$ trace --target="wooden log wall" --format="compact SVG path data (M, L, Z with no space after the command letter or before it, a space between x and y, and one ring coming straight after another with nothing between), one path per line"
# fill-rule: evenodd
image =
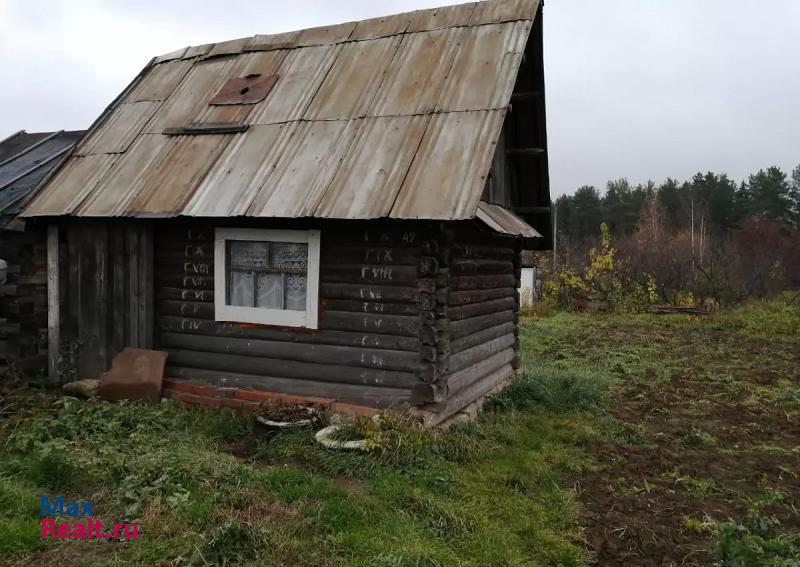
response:
M46 239L44 229L28 225L24 231L0 230L0 256L8 265L6 282L0 286L0 368L4 370L29 371L46 369L47 336L46 253Z
M515 369L519 367L519 296L521 239L497 235L477 223L447 223L440 226L439 266L436 281L437 318L436 323L436 343L438 356L435 381L435 403L424 408L436 416L433 421L445 419L495 389L512 376Z
M375 221L364 223L354 221L270 222L269 228L320 228L321 234L320 307L319 329L314 330L214 321L214 226L235 226L237 222L217 223L184 221L160 223L156 236L156 347L169 352L168 372L171 377L194 379L219 385L255 387L284 393L327 397L351 403L381 407L400 407L433 401L435 365L437 360L435 279L438 270L437 243L430 233L429 223ZM257 223L240 223L257 229Z

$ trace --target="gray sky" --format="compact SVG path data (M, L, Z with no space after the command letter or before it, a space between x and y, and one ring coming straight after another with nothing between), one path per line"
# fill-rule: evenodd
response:
M701 170L725 171L736 179L773 164L788 170L800 162L800 0L547 0L544 15L546 81L552 191L556 196L586 183L602 187L609 178L627 176L631 181L662 180L668 176L684 179ZM189 45L353 20L452 3L447 0L303 0L226 2L219 0L0 0L0 139L20 129L31 131L86 128L153 56Z

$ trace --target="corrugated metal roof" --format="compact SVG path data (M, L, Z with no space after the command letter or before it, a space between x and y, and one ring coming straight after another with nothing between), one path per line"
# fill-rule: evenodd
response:
M83 216L232 216L279 217L468 219L475 217L494 151L539 0L490 0L265 36L258 36L187 48L156 58L140 79L93 129L72 158L25 211L26 216L73 214ZM250 104L208 105L229 80L255 74L278 77L266 99ZM240 123L250 127L241 134L169 136L165 131L197 123Z
M25 200L48 174L66 155L84 133L84 131L67 131L39 133L30 133L20 131L0 141L0 216L6 217L18 214L21 206Z
M510 211L500 206L481 201L479 205L476 217L495 231L516 236L521 236L529 238L541 238L542 236L539 232L522 219Z

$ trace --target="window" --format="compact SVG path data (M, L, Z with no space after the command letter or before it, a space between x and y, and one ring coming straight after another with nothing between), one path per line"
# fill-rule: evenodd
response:
M220 229L216 229L215 244L215 319L219 321L231 321L311 328L317 329L320 232L316 230L301 231L250 229Z

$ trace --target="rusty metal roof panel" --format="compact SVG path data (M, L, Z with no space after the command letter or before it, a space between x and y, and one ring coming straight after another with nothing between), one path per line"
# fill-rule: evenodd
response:
M369 114L373 116L428 113L433 111L442 92L443 84L441 78L447 76L465 32L463 28L450 28L404 35L396 56L387 70Z
M206 55L214 48L215 44L213 43L209 43L196 46L191 46L187 48L182 58L187 59L204 56Z
M156 57L154 62L156 64L165 62L170 61L184 57L189 47L183 47L172 52Z
M151 119L163 102L157 101L141 101L119 104L111 113L106 121L95 131L90 134L77 148L76 155L86 155L120 153L125 152L139 134L146 123Z
M410 33L415 32L462 26L466 26L471 18L476 5L475 1L458 5L441 7L416 11L411 13L409 25L406 31Z
M74 213L85 197L89 194L108 172L119 157L114 154L98 154L82 157L73 157L68 160L42 192L35 197L25 210L25 216L54 216Z
M474 217L485 183L495 146L505 113L505 109L469 112L456 112L433 115L431 120L390 214L394 218L461 219Z
M167 99L192 66L192 62L187 60L174 60L157 65L150 71L126 98L124 102L157 101L161 101Z
M357 23L355 22L346 22L346 23L310 28L302 31L297 40L295 46L300 47L337 44L348 40Z
M146 134L139 137L129 150L118 159L99 185L86 199L76 214L83 216L101 217L122 215L128 209L128 205L134 197L144 186L147 175L167 153L168 144L171 138L158 134Z
M171 95L158 110L144 128L143 133L161 133L167 128L179 128L194 120L201 112L207 108L209 100L217 93L227 79L235 75L237 67L241 65L242 57L214 59L194 63L191 69Z
M299 123L288 123L251 126L247 133L236 137L227 147L187 204L183 214L191 216L224 217L244 215L267 178L272 172L286 149Z
M501 206L481 201L479 204L476 218L480 220L495 231L506 234L531 238L541 238L542 236L539 232L522 219L510 211Z
M539 4L534 0L492 0L492 5L471 3L374 19L192 47L156 59L130 91L90 133L74 156L43 190L43 195L32 204L29 214L77 214L89 216L227 216L373 218L377 217L454 219L474 218L531 25L530 16ZM212 134L198 127L192 136L163 135L167 129L181 129L192 123L237 126L238 134ZM278 78L264 97L235 92L234 86L251 84L254 75Z
M364 116L372 102L386 70L393 58L400 42L400 36L392 36L369 41L347 43L342 48L333 66L322 83L304 117L308 120L348 119Z
M161 158L155 162L154 167L149 168L133 198L128 205L124 215L155 217L168 217L180 214L198 186L216 161L219 156L235 135L223 135L191 136L179 136L169 137Z
M247 44L251 42L252 36L241 38L226 41L214 44L205 56L205 57L209 58L227 55L232 55L241 53Z
M501 108L507 106L516 80L516 72L520 65L531 25L527 20L511 23L479 26L469 28L462 41L445 84L437 109L442 112Z
M288 141L287 148L274 168L267 176L247 213L249 216L270 217L312 217L320 201L356 135L359 121L332 120L332 121L301 122Z
M243 51L267 51L279 49L286 49L296 47L301 31L291 31L274 34L263 34L255 35L245 47Z
M278 70L279 79L268 98L256 105L248 121L252 124L265 124L294 121L302 118L312 99L335 61L341 46L321 46L290 50Z
M355 27L349 38L352 41L360 41L392 36L404 33L407 29L410 22L411 14L409 13L400 14L369 19L357 22Z
M426 114L416 116L374 117L363 119L350 148L315 212L316 217L363 219L376 218L388 216L430 119Z
M533 20L537 12L541 0L505 0L503 1L486 1L478 3L470 21L471 26L522 20Z

